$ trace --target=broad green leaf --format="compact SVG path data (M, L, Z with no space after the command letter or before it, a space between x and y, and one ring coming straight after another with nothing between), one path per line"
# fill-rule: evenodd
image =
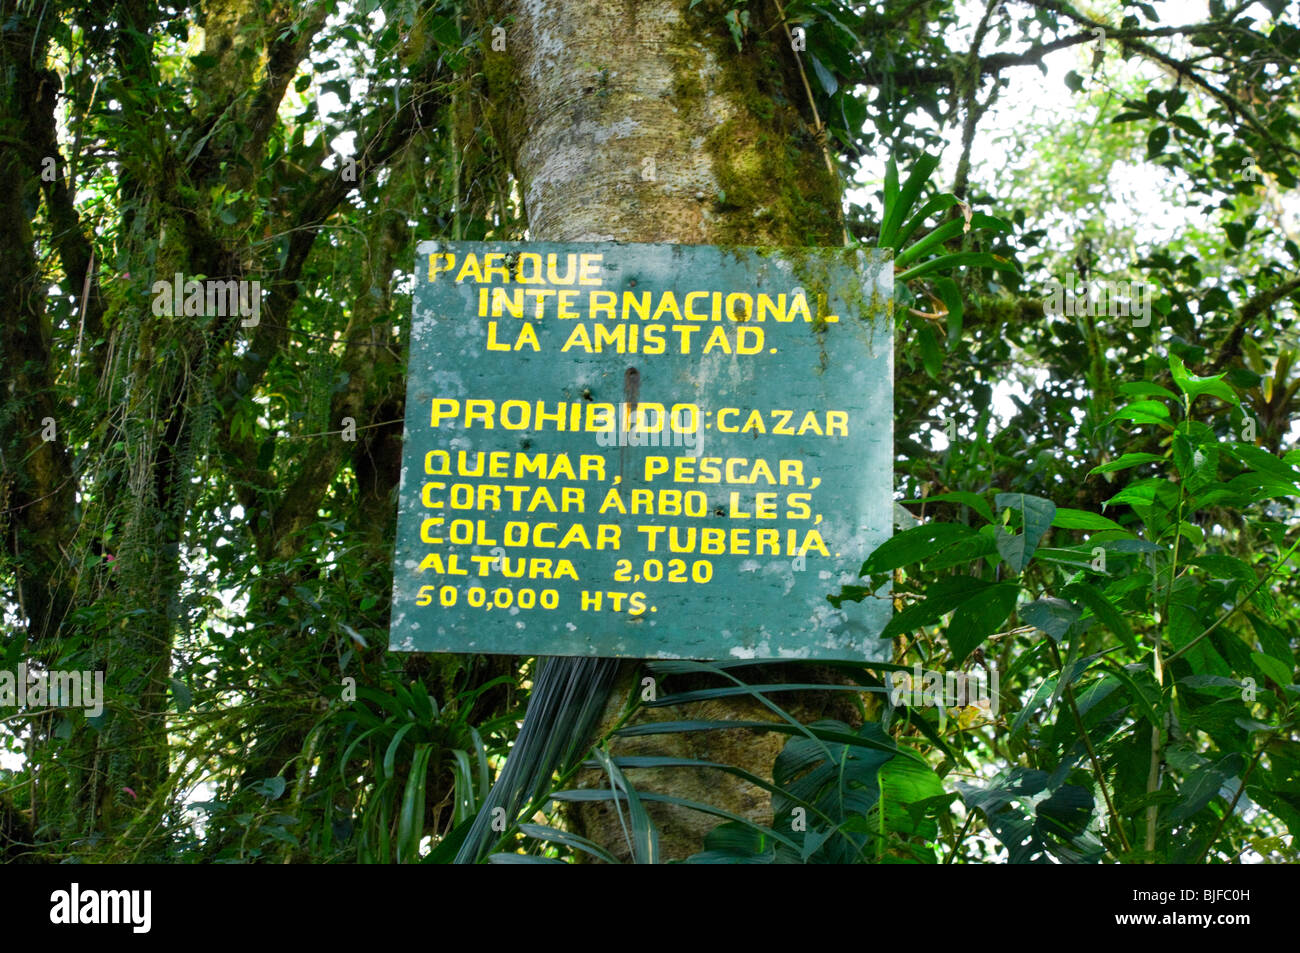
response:
M1171 352L1169 356L1169 366L1175 384L1191 401L1202 394L1216 397L1236 406L1240 406L1240 399L1229 385L1223 381L1225 374L1221 374L1211 377L1200 377L1190 374L1180 357Z
M1106 507L1122 504L1127 504L1136 508L1150 508L1159 506L1163 511L1177 505L1178 490L1176 486L1163 478L1150 478L1131 484L1102 504Z
M1021 607L1019 612L1020 618L1044 632L1059 642L1065 635L1071 625L1081 617L1082 611L1076 606L1061 599L1050 597L1043 597Z
M689 857L685 862L691 864L761 864L776 862L774 842L765 834L749 826L731 822L727 822L715 827L706 834L703 842L704 850Z
M995 585L970 576L956 576L938 580L927 588L925 596L920 602L909 606L894 616L881 633L880 638L885 639L913 631L925 625L933 624L963 603Z
M1226 782L1241 770L1242 757L1234 753L1228 755L1215 764L1205 766L1195 773L1178 788L1179 802L1161 819L1166 826L1176 825L1194 816L1219 795Z
M809 53L809 59L819 83L828 96L833 96L840 86L828 68L815 56Z
M1152 130L1148 136L1147 143L1147 159L1153 159L1161 155L1170 137L1170 133L1168 127L1164 126L1158 126Z
M1280 686L1286 686L1295 683L1295 676L1291 667L1279 660L1259 652L1251 652L1251 659L1258 668L1270 679Z
M960 665L970 653L1000 628L1015 607L1020 587L1014 583L1003 583L991 586L964 602L956 608L945 634L953 657L953 665Z
M1108 518L1088 511L1068 508L1058 507L1055 512L1051 526L1058 528L1096 531L1109 530L1117 530L1127 532L1123 526Z
M1243 443L1231 444L1231 453L1254 470L1284 484L1296 487L1300 479L1300 471L1289 463L1258 447ZM1300 492L1299 486L1295 492Z
M928 523L892 536L871 553L861 568L861 576L884 572L923 561L959 541L976 535L977 531L969 526L957 523Z
M1063 590L1064 594L1081 603L1116 635L1131 652L1136 653L1139 647L1131 627L1125 617L1103 593L1087 581L1079 581L1068 586Z
M1055 697L1055 691L1057 683L1056 678L1047 678L1040 683L1029 700L1017 715L1011 729L1011 737L1015 738L1023 729L1033 715L1049 697Z
M1155 454L1140 452L1132 452L1123 454L1115 460L1100 465L1089 471L1089 476L1097 474L1119 471L1147 463L1158 463L1163 461L1165 457Z
M984 526L975 536L957 543L925 561L924 567L926 571L936 572L955 567L970 568L972 563L985 557L994 555L997 551L997 526Z
M1141 400L1120 408L1107 417L1104 423L1110 423L1116 420L1126 419L1138 423L1148 423L1167 427L1171 411L1162 403L1154 400Z
M1028 564L1041 540L1051 527L1057 508L1052 501L1036 496L1014 493L1000 493L995 498L995 504L999 510L1014 509L1022 514L1023 531L1015 535L999 534L997 542L998 550L1014 572L1021 573Z

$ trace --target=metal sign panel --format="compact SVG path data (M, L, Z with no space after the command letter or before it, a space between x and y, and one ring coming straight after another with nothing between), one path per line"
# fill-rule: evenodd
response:
M881 659L888 648L876 639L892 611L886 592L834 608L826 597L858 579L865 556L889 536L892 524L892 266L884 253L847 249L761 249L671 245L429 242L419 245L414 296L390 642L392 650L707 659Z

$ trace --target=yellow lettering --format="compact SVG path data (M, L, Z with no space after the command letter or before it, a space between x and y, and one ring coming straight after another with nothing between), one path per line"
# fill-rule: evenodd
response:
M796 434L801 435L810 430L818 435L824 435L818 422L816 412L810 411L806 414Z
M598 285L602 283L599 272L603 257L603 253L585 253L580 256L580 267L578 283L582 285Z
M428 281L435 281L439 272L453 270L455 262L455 255L451 253L431 253L429 256ZM443 263L440 268L436 263L439 258Z
M468 276L472 277L472 280L477 283L484 283L484 277L483 277L477 255L470 253L466 258L455 280L458 283L465 281Z
M702 350L704 353L708 353L711 349L720 348L723 352L728 354L732 353L729 339L724 326L717 326L710 335L708 340Z
M579 323L574 326L565 343L561 348L561 352L566 352L573 347L581 347L581 349L589 353L593 351L592 343L588 334L585 323Z
M498 252L489 252L484 257L484 276L486 281L500 280L508 283L509 277L508 269L504 263L505 254Z

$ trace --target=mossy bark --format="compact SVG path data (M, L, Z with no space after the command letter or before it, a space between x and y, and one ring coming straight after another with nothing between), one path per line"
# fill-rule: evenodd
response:
M841 245L839 186L826 164L794 56L781 25L757 7L742 49L738 49L724 21L725 5L678 0L497 0L479 8L487 121L518 179L531 239L554 241L613 241L772 246ZM632 739L615 744L615 754L656 754L724 761L767 777L785 738L775 733L741 730ZM770 800L761 789L719 771L632 771L636 786L709 803L757 820L770 821ZM652 804L665 858L681 858L699 850L702 837L718 820L698 813ZM689 706L690 710L653 709L654 719L701 718L772 719L771 712L756 702L727 700ZM578 810L572 824L622 857L628 853L618 816L605 806ZM798 716L810 720L826 713L825 697L799 695L779 700ZM626 666L607 713L607 727L640 680L634 666ZM773 681L799 681L787 672Z
M689 0L501 0L481 10L485 76L495 135L506 151L520 185L532 238L552 241L607 240L712 244L805 245L841 244L838 186L828 171L794 59L778 23L761 21L758 8L743 50L737 50L724 22L725 6L707 1L688 11ZM506 31L495 36L501 49L492 49L493 25Z

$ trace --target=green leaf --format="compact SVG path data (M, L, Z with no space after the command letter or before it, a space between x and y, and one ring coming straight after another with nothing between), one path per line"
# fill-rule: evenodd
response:
M809 52L808 56L816 76L827 96L833 96L840 86L834 76L815 55Z
M193 693L189 687L183 682L171 676L169 680L177 711L181 713L187 712L192 705L193 699Z
M697 864L751 864L772 863L777 859L774 845L766 835L750 826L732 822L726 822L708 831L703 840L704 850L687 858L686 863Z
M977 535L954 545L925 561L924 567L927 572L937 572L959 566L969 570L971 565L986 557L992 556L997 552L996 541L997 527L987 526L979 531Z
M922 626L932 624L968 600L989 588L994 584L969 576L955 576L938 580L929 586L922 601L909 606L892 618L879 637L885 639L913 631Z
M257 786L259 793L271 800L275 800L282 796L286 788L286 782L284 777L280 776L274 776L262 780Z
M1139 649L1132 629L1125 617L1103 593L1090 583L1082 580L1068 586L1063 590L1063 594L1082 603L1123 642L1126 648L1135 653Z
M963 323L963 303L960 288L952 278L946 277L935 278L935 287L948 313L947 328L947 344L950 349L960 340Z
M1055 691L1057 683L1056 678L1047 678L1040 683L1029 700L1017 715L1011 729L1011 737L1015 738L1028 723L1030 719L1048 698L1055 697Z
M387 747L382 763L383 776L391 779L394 775L396 754L405 734L415 727L415 722L408 722L398 729Z
M929 376L934 380L938 380L942 367L942 354L933 328L928 322L923 324L917 335L917 339L921 352L923 366Z
M1231 453L1254 470L1287 484L1294 486L1300 482L1300 472L1287 462L1260 448L1249 444L1237 443L1231 445ZM1297 487L1295 492L1300 493L1300 487Z
M1138 423L1149 423L1169 427L1170 410L1162 402L1151 400L1142 400L1122 407L1107 417L1104 423L1109 423L1116 420L1125 419Z
M600 748L594 748L592 752L610 779L611 788L626 795L628 803L629 822L631 826L629 845L635 862L645 864L659 864L659 837L657 829L646 811L638 792L627 780L622 771L608 754Z
M1013 260L995 254L984 252L959 252L943 255L923 261L895 275L896 284L905 283L915 278L936 272L950 273L962 267L984 267L1017 275L1021 272L1020 266Z
M998 551L1014 572L1021 573L1028 564L1041 540L1051 527L1055 515L1056 507L1052 501L1031 495L1012 493L1002 493L995 496L995 504L999 510L1014 509L1022 514L1023 533L1010 535L1004 531L999 534L997 542Z
M912 208L939 161L939 156L927 153L918 158L901 191L898 186L897 168L892 158L887 163L885 190L885 212L878 241L882 247L896 247L894 243L899 227Z
M1058 642L1065 636L1071 625L1081 617L1083 611L1073 604L1057 598L1043 597L1022 607L1019 612L1020 618L1044 632Z
M1265 654L1253 651L1250 656L1255 665L1270 679L1282 688L1295 683L1294 671L1285 663Z
M1019 585L1015 583L1001 583L990 587L959 605L954 612L946 633L954 665L960 665L970 653L1000 628L1015 607L1019 592Z
M1121 525L1106 517L1088 511L1068 508L1058 507L1055 512L1051 525L1056 528L1096 531L1111 530L1127 531Z
M1107 507L1122 504L1127 504L1136 508L1151 508L1158 507L1166 511L1177 505L1178 493L1176 485L1162 478L1150 478L1130 484L1113 497L1107 500L1103 505Z
M1149 133L1147 141L1147 160L1156 158L1161 155L1170 138L1170 132L1167 126L1158 126Z
M1166 458L1156 454L1140 452L1125 453L1115 460L1100 465L1089 471L1088 476L1104 473L1115 472L1148 463L1160 463Z
M418 861L420 843L423 837L423 823L425 811L428 764L432 751L432 745L425 743L416 746L399 813L397 837L397 863L410 863Z
M896 250L906 244L920 227L933 216L939 212L946 211L959 203L958 199L950 193L944 193L928 200L915 215L907 221L891 240L891 244L881 243L881 247L890 247Z
M969 538L978 532L973 528L959 523L928 523L895 535L883 543L871 553L862 567L861 575L866 576L876 573L887 572L900 567L920 562L961 540Z
M1220 794L1221 788L1240 770L1241 756L1231 753L1213 765L1206 765L1189 777L1178 789L1179 801L1162 820L1165 825L1177 825L1198 813Z
M743 31L740 16L740 11L736 9L731 9L724 15L724 19L728 27L734 42L738 51L743 51Z
M1171 352L1169 356L1169 366L1174 382L1190 401L1203 394L1213 396L1239 407L1241 401L1231 387L1222 380L1227 374L1221 374L1210 377L1199 377L1189 373L1180 357Z
M1173 438L1172 448L1175 467L1189 493L1196 493L1217 481L1219 450L1212 432L1208 434L1186 432L1186 424L1180 424Z
M895 257L895 265L900 268L919 258L942 244L963 234L968 226L964 217L944 223L937 227L923 238L913 244ZM1010 228L998 218L981 213L973 213L970 220L970 228L983 228L999 231L1006 231Z
M573 849L582 851L606 863L617 864L616 858L602 847L579 835L547 826L522 822L519 826L520 833L535 839L559 844Z

